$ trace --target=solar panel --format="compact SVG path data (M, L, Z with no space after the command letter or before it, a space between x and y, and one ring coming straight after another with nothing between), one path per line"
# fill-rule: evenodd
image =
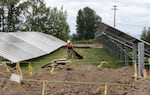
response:
M98 30L95 34L95 37L97 41L102 43L104 47L105 48L115 57L121 60L124 62L126 66L131 63L137 65L138 63L138 77L142 77L143 76L141 72L142 72L145 66L143 65L148 65L149 67L148 60L150 56L150 43L144 41L131 36L119 30L104 23L101 23Z
M140 42L144 43L144 48L145 54L146 56L150 56L150 43L144 41L131 36L132 35L129 35L115 28L104 23L101 23L99 29L96 33L96 35L95 33L96 38L102 37L100 36L105 35L112 39L113 40L119 43L120 44L122 44L130 48L133 48L133 44L136 43L136 44Z
M66 43L63 41L53 36L49 35L39 32L17 32L7 33L1 32L0 35L0 56L1 56L15 63L16 62L22 61L38 57L44 55L48 54L61 47L65 45Z

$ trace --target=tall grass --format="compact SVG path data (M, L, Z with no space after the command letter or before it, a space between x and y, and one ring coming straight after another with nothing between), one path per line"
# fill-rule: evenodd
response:
M96 65L96 66L100 65L102 61L105 61L109 64L104 64L103 67L112 68L116 68L121 67L124 65L118 62L120 60L118 60L111 56L109 52L106 49L102 48L75 48L76 51L83 56L83 59L66 59L72 61L68 64L75 65L80 65L78 66L88 64ZM61 48L56 51L48 55L44 56L34 59L23 62L21 65L24 70L27 70L28 68L28 64L26 63L31 62L32 64L34 72L35 71L39 70L43 65L49 63L53 61L51 60L62 58L67 58L67 52L66 48Z

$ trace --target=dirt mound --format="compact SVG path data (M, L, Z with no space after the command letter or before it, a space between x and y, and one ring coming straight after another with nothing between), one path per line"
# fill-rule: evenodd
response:
M115 82L122 83L131 82L134 80L130 77L133 75L133 68L131 67L126 67L119 69L109 69L105 68L99 69L95 66L91 65L75 66L68 66L64 65L60 65L55 68L55 70L56 74L52 75L50 73L50 68L46 68L38 72L34 75L34 78L39 79L53 80L66 81L71 81L88 82L93 82L110 83L117 83Z
M47 86L46 87L47 95L104 95L105 82L106 84L107 82L107 87L108 95L149 95L148 93L150 89L150 87L146 85L150 82L149 81L141 80L134 82L134 81L131 76L133 75L133 67L125 67L118 69L111 69L103 68L99 69L95 66L89 65L78 66L70 65L58 65L57 67L56 65L54 72L57 74L50 74L51 67L47 67L36 73L31 77L29 76L28 72L23 71L23 76L25 80L22 81L21 85L22 86L18 88L18 84L9 80L10 79L1 79L0 82L0 95L41 95L42 91L43 80L48 80ZM4 74L3 76L7 75L7 73L2 73Z

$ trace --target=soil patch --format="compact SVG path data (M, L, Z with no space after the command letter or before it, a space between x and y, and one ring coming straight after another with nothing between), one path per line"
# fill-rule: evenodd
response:
M9 80L9 78L11 74L3 72L0 73L0 78L6 78L4 79L0 79L0 95L41 95L42 91L43 80L47 80L49 81L47 84L46 89L47 95L104 95L105 82L106 84L107 82L107 91L108 95L150 95L148 92L150 91L150 86L148 85L150 82L147 80L139 80L135 82L131 76L133 75L133 67L125 67L117 69L112 69L104 68L98 69L96 66L90 65L74 66L76 65L58 65L57 67L56 65L54 72L57 74L50 74L51 67L48 67L44 68L37 72L31 77L29 76L28 72L24 71L23 72L23 78L26 79L22 81L21 86L22 87L18 87L18 84ZM12 71L15 72L15 69Z

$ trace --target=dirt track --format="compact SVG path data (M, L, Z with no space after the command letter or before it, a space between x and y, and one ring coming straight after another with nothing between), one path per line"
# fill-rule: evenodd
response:
M55 68L56 74L52 75L50 73L50 68L47 67L36 73L31 77L29 76L28 72L23 71L23 75L24 79L41 80L47 80L49 81L47 85L47 95L104 95L104 90L105 84L103 83L107 83L107 88L108 94L106 95L150 95L149 90L150 92L150 85L149 87L150 82L146 80L139 80L135 82L134 81L131 76L133 75L133 67L125 67L118 69L109 69L105 68L99 69L95 66L89 65L80 66L64 65L60 65ZM0 95L41 95L42 91L42 81L34 81L24 80L21 85L23 87L19 88L17 87L17 83L13 82L9 80L10 74L8 73L4 73L5 69L0 66L1 67L0 78L7 78L5 79L0 79Z

